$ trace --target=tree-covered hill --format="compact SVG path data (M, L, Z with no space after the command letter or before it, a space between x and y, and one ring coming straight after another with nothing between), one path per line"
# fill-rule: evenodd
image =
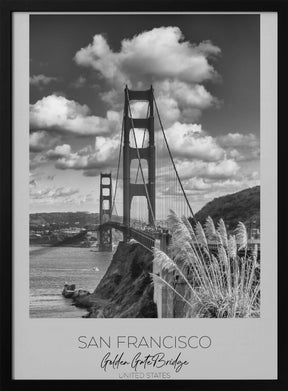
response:
M255 187L246 189L238 192L217 198L208 203L199 211L195 215L196 218L202 225L208 216L210 216L216 225L221 217L224 221L229 230L235 229L239 221L242 221L247 227L260 228L260 186L255 186Z

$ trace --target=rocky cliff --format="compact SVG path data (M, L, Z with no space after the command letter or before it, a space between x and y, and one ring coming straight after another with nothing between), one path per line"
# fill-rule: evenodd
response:
M152 272L152 254L137 243L129 244L120 241L118 247L108 268L106 273L93 293L76 301L76 305L84 306L88 308L89 313L88 317L97 318L101 317L110 318L153 318L157 317L157 311L156 306L153 301L153 287L149 273Z

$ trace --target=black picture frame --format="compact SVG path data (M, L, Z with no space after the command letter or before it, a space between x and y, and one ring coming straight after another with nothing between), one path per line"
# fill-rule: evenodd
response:
M13 220L13 155L12 112L13 103L12 86L12 67L13 63L12 52L12 14L17 11L30 12L43 12L47 11L67 12L114 11L121 12L130 11L141 12L145 11L174 12L178 11L237 12L278 12L278 173L278 380L173 380L172 387L183 389L206 390L206 389L237 390L245 389L250 390L288 390L286 363L285 357L287 352L287 321L286 317L287 301L285 292L287 269L287 261L285 257L284 245L286 237L285 220L288 216L286 203L287 199L287 161L285 155L285 97L287 86L287 72L288 66L286 57L287 47L288 2L284 0L268 1L230 1L226 0L170 1L129 1L103 0L99 1L87 0L1 0L1 17L0 23L1 29L1 101L0 105L1 117L1 231L1 287L1 390L21 390L80 389L93 390L97 387L122 387L129 389L137 387L167 387L167 381L139 381L89 380L13 380L12 376L13 344L12 336L13 322L12 316L13 300L12 286L13 274L13 224L18 223Z

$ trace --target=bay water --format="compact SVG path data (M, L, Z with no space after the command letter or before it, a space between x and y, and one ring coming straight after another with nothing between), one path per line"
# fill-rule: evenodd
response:
M61 293L65 282L69 284L76 284L76 289L81 288L88 290L92 293L104 275L112 259L112 252L98 252L90 248L68 247L42 247L34 246L30 248L30 318L78 318L87 313L86 309L82 309L72 306L72 300L64 298Z

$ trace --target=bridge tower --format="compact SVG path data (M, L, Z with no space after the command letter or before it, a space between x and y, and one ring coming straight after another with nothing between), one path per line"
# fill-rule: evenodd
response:
M148 90L137 91L131 90L126 85L125 92L124 117L124 132L123 155L123 224L129 228L130 224L130 217L131 203L134 196L143 196L147 199L148 208L148 218L149 224L153 224L155 216L155 151L154 128L153 88L152 87ZM148 170L148 182L145 189L144 183L130 183L130 173L131 161L138 158L147 160ZM134 128L147 129L149 137L149 143L147 147L143 148L138 148L138 154L136 148L130 147L129 139L130 133ZM149 116L146 118L131 118L130 101L138 101L148 101Z
M100 226L111 219L112 211L112 184L111 173L101 173L100 178ZM98 239L99 245L99 251L112 251L112 228L100 228L99 233Z

